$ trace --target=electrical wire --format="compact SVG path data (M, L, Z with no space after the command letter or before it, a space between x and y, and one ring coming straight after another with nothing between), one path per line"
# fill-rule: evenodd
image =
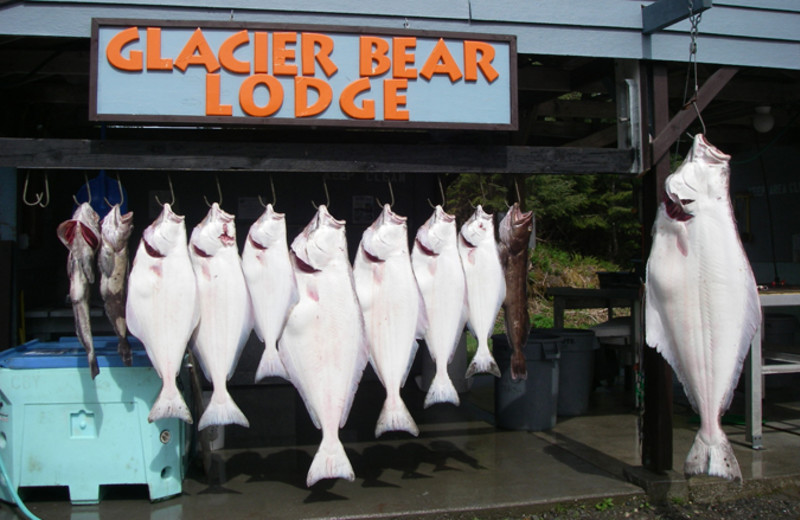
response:
M2 457L0 457L0 473L2 473L2 477L15 503L23 514L30 520L41 520L37 516L32 513L25 505L19 496L8 474Z

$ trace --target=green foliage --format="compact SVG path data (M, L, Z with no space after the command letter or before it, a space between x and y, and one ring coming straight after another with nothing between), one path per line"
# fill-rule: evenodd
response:
M631 259L640 257L641 229L635 202L636 180L608 175L540 175L518 176L462 174L447 189L448 211L455 213L461 223L470 217L475 205L482 204L487 212L505 212L509 201L518 200L517 191L523 201L522 206L524 210L533 210L535 215L537 242L551 244L561 249L625 264Z
M605 511L613 507L614 506L612 498L609 497L604 499L596 504L595 505L595 509L599 511Z

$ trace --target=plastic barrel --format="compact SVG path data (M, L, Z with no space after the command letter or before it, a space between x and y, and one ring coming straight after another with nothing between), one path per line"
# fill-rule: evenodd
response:
M559 364L559 386L557 412L559 416L576 416L586 414L589 408L589 403L594 384L594 362L595 352L600 346L593 330L586 329L576 329L546 329L542 331L562 337Z
M495 379L495 418L497 426L505 429L535 431L552 429L556 425L559 381L559 353L562 341L560 337L552 334L532 333L529 337L524 349L528 374L527 379L511 380L510 363L512 350L505 335L493 335L493 354L501 373L501 377Z

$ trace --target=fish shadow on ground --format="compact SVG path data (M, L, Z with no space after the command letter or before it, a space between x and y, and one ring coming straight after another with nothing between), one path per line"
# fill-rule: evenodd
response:
M409 442L395 446L387 444L378 444L368 447L359 455L351 458L357 478L363 478L363 487L400 487L399 485L388 482L379 478L388 470L394 470L401 473L401 479L436 478L421 471L420 467L424 464L432 467L430 471L434 473L441 471L463 471L458 467L448 463L454 460L475 469L487 469L474 458L468 455L454 444L448 441L436 440L427 445L421 442Z

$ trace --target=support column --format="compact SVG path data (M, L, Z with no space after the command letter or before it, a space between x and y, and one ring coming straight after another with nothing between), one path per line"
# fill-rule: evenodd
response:
M15 249L17 229L17 172L15 168L2 167L0 171L0 184L3 188L0 192L0 351L16 345L17 307L15 273L13 260Z

